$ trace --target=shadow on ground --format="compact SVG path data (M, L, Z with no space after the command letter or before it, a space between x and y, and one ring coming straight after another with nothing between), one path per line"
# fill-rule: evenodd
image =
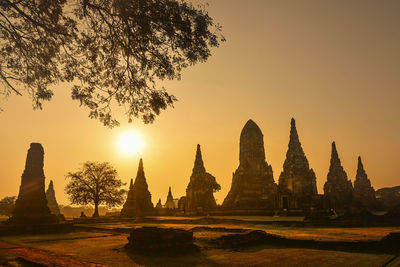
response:
M208 258L204 253L200 251L184 254L158 255L147 255L126 251L125 251L129 258L134 262L141 265L148 266L214 266L218 265L216 262Z

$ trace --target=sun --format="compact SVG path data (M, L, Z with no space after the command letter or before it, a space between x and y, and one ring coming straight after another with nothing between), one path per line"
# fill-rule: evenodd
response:
M137 153L142 152L143 149L145 145L144 141L142 137L139 133L132 131L128 131L120 134L117 142L117 146L120 152L127 155L131 155Z

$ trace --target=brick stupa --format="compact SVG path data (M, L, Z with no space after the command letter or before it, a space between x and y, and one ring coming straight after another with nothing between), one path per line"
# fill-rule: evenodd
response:
M169 209L175 209L175 205L174 200L172 194L171 187L169 187L169 190L166 200L164 207L164 208Z
M295 121L292 117L291 122L290 138L286 155L286 159L283 166L283 170L280 175L279 180L280 204L280 208L291 210L308 210L315 205L315 201L317 194L316 177L314 171L309 167L309 163L302 148L297 131Z
M216 178L205 170L200 147L198 143L196 154L194 166L192 170L192 174L188 185L186 191L186 211L190 213L197 213L199 214L206 213L215 209L216 209L217 205L215 199L213 195L214 192L220 190L220 185L216 182Z
M354 183L354 198L358 203L360 205L365 208L373 208L376 204L376 198L375 191L371 184L370 180L365 172L361 157L358 157L358 165L356 177Z
M43 169L44 163L44 149L40 143L31 143L27 155L25 169L22 175L20 188L18 198L16 201L12 216L9 220L10 223L27 225L32 224L46 224L57 223L58 221L56 216L52 214L48 206L45 191L45 177Z
M46 197L48 204L47 204L52 214L59 215L60 215L60 210L55 196L55 192L53 182L51 179L47 190L46 191Z
M154 213L154 207L151 201L151 195L148 189L148 185L145 177L143 165L143 161L144 160L140 159L136 178L134 184L132 179L130 185L126 201L121 211L121 217L128 217L132 218L135 217L139 217L147 215Z
M329 171L327 176L327 180L324 185L324 203L325 207L329 209L340 210L346 210L352 202L353 192L353 187L351 182L348 178L346 173L342 165L337 151L335 142L332 142L332 147L330 165Z
M272 210L276 207L277 197L277 186L274 180L272 167L266 161L264 146L263 135L257 124L253 120L248 120L241 132L240 139L239 166L233 174L232 183L231 188L222 205L225 210Z

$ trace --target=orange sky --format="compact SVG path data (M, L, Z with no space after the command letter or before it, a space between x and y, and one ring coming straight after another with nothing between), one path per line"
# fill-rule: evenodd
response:
M275 1L209 0L209 12L222 26L227 42L215 51L209 61L185 70L181 81L160 83L180 99L175 108L165 112L151 125L143 125L140 121L128 125L121 112L119 117L123 122L119 128L107 129L98 122L87 117L88 111L78 107L78 103L70 99L70 84L55 85L55 98L45 105L43 111L32 111L29 98L13 96L0 104L5 111L0 114L0 163L0 197L17 194L30 142L40 142L44 145L46 184L50 178L54 180L57 200L61 204L68 204L67 196L63 193L66 182L64 176L69 171L75 171L84 160L109 161L117 168L121 178L126 182L135 177L139 158L143 157L146 176L154 205L160 197L164 203L170 185L175 198L184 195L192 170L197 142L201 144L206 170L216 177L223 190L215 195L218 203L222 202L230 188L232 175L238 164L239 134L246 121L251 117L263 131L267 162L272 165L276 182L282 169L289 137L290 118L295 117L301 142L311 167L316 171L319 194L323 187L329 167L331 141L335 141L345 169L350 179L354 180L358 155L362 156L366 171L375 189L400 184L399 152L400 112L399 102L400 98L400 1L296 1ZM120 153L116 145L118 134L133 128L144 136L147 145L140 154L129 156Z

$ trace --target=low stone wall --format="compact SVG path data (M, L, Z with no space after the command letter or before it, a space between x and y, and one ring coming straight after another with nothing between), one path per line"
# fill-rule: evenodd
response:
M131 251L143 253L156 254L177 253L182 254L193 251L197 248L193 243L193 232L180 229L169 228L147 227L143 227L141 228L137 228L133 230L128 238L129 243L126 245L126 249Z

